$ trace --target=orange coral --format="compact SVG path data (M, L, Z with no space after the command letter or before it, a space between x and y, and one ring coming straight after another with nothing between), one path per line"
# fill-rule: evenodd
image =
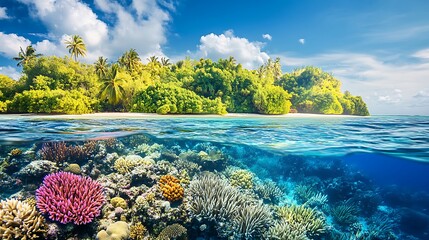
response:
M159 185L164 197L169 201L171 202L179 200L183 198L184 194L184 190L182 186L180 184L180 180L173 176L169 175L165 175L161 177L159 181Z

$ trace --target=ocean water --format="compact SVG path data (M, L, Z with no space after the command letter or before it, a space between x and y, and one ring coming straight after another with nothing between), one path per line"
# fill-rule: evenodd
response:
M180 176L180 168L177 159L199 164L200 170L193 172L188 167L189 181L195 181L206 172L215 173L232 185L239 170L244 170L251 175L251 186L235 184L236 189L269 209L270 220L246 235L235 219L210 218L185 207L187 200L171 203L173 209L184 208L187 212L186 219L174 217L166 213L155 216L133 216L136 198L120 188L110 187L114 193L107 194L107 201L118 194L128 202L129 213L126 209L121 219L132 225L139 220L148 230L145 236L157 236L164 227L178 222L186 228L189 239L293 239L275 236L273 228L282 221L277 207L304 206L317 212L324 222L324 230L319 232L304 231L305 239L429 239L429 116L382 116L329 118L323 117L291 118L258 116L232 117L174 117L162 116L142 118L88 119L56 119L45 117L0 115L0 161L9 161L0 180L1 199L30 197L45 177L41 175L27 177L21 172L31 161L42 160L41 149L50 142L63 142L70 146L79 146L92 141L107 148L105 155L98 157L91 156L77 161L69 159L57 164L56 171L64 170L68 164L78 162L82 169L82 173L102 182L117 175L113 163L118 158L133 155L153 158L156 179L165 174ZM103 213L93 224L97 225L84 233L69 229L60 231L60 237L94 238L109 210L103 209ZM274 183L282 193L264 199L258 188L269 181ZM208 164L190 157L190 153L216 158ZM149 188L156 186L156 182L131 182L132 187L140 187L140 183ZM192 193L188 184L182 184L185 190L184 200ZM12 149L19 149L23 152L21 156L11 156ZM170 170L159 171L166 164L171 164ZM165 201L161 195L156 195L157 202ZM105 147L114 139L115 147ZM315 201L317 194L327 199ZM49 224L56 223L45 216ZM99 172L96 176L91 174L95 169ZM122 175L133 177L131 172ZM60 229L66 226L57 223ZM97 163L105 166L97 168Z

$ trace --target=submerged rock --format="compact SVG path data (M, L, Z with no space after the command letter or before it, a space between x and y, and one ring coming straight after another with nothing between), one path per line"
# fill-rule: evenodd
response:
M41 181L45 175L58 171L58 168L55 163L47 160L35 160L37 161L33 161L24 167L19 171L15 174L20 178L24 180L24 179L28 181L30 179L37 181Z

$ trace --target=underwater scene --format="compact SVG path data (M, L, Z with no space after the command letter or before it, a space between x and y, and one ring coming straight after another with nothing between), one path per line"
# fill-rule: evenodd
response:
M168 116L76 119L45 116L0 115L0 218L0 239L252 239L332 239L336 240L369 239L429 239L429 117L415 116L327 117L292 118L259 116L232 117L212 116Z

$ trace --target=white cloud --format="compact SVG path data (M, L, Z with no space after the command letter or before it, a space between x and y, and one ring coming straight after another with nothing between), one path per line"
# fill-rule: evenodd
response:
M303 45L304 43L305 45L305 39L302 38L298 40L299 43Z
M290 53L276 55L281 58L283 66L290 68L300 67L308 65L312 65L322 67L325 71L329 72L342 81L342 90L349 90L352 94L362 96L367 103L371 113L376 114L429 114L429 108L424 108L417 105L416 93L422 89L427 89L429 80L429 63L425 62L413 63L408 63L389 61L385 61L379 57L373 55L348 52L338 52L334 53L322 54L306 57L295 57ZM390 106L395 103L395 107Z
M413 57L420 58L429 59L429 48L427 49L425 49L418 51L412 55Z
M12 33L13 34L6 34L2 32L0 32L0 43L1 41L0 48L0 54L4 55L9 58L17 56L19 52L21 46L24 50L28 45L32 44L29 40L25 38Z
M21 74L22 73L18 72L16 68L9 66L0 66L0 74L6 75L15 80L18 80L20 78Z
M6 10L8 9L5 7L0 7L0 20L2 19L6 19L10 18L7 14Z
M424 89L417 92L413 97L415 100L415 106L422 106L427 108L429 105L429 88L425 89Z
M224 33L219 35L212 33L201 37L200 42L198 55L216 60L220 58L227 58L232 56L240 63L247 68L254 69L261 65L265 63L269 58L268 54L262 51L263 44L259 42L251 42L247 39L234 36L233 31L229 30Z
M174 10L174 5L172 2L151 0L134 0L128 5L122 5L114 0L95 0L95 4L99 9L105 13L107 18L112 21L109 25L102 21L89 6L78 0L59 0L55 1L39 0L19 0L27 5L35 18L40 19L48 30L49 39L35 44L38 52L49 55L50 54L60 55L67 54L64 42L64 36L79 34L83 39L87 48L87 56L80 61L93 62L100 56L104 56L114 60L131 48L135 48L141 56L156 55L162 55L162 45L166 43L166 25L170 20L170 16L168 10L164 10L160 5L169 10Z
M271 41L272 40L272 36L269 34L263 34L262 36L263 38Z

